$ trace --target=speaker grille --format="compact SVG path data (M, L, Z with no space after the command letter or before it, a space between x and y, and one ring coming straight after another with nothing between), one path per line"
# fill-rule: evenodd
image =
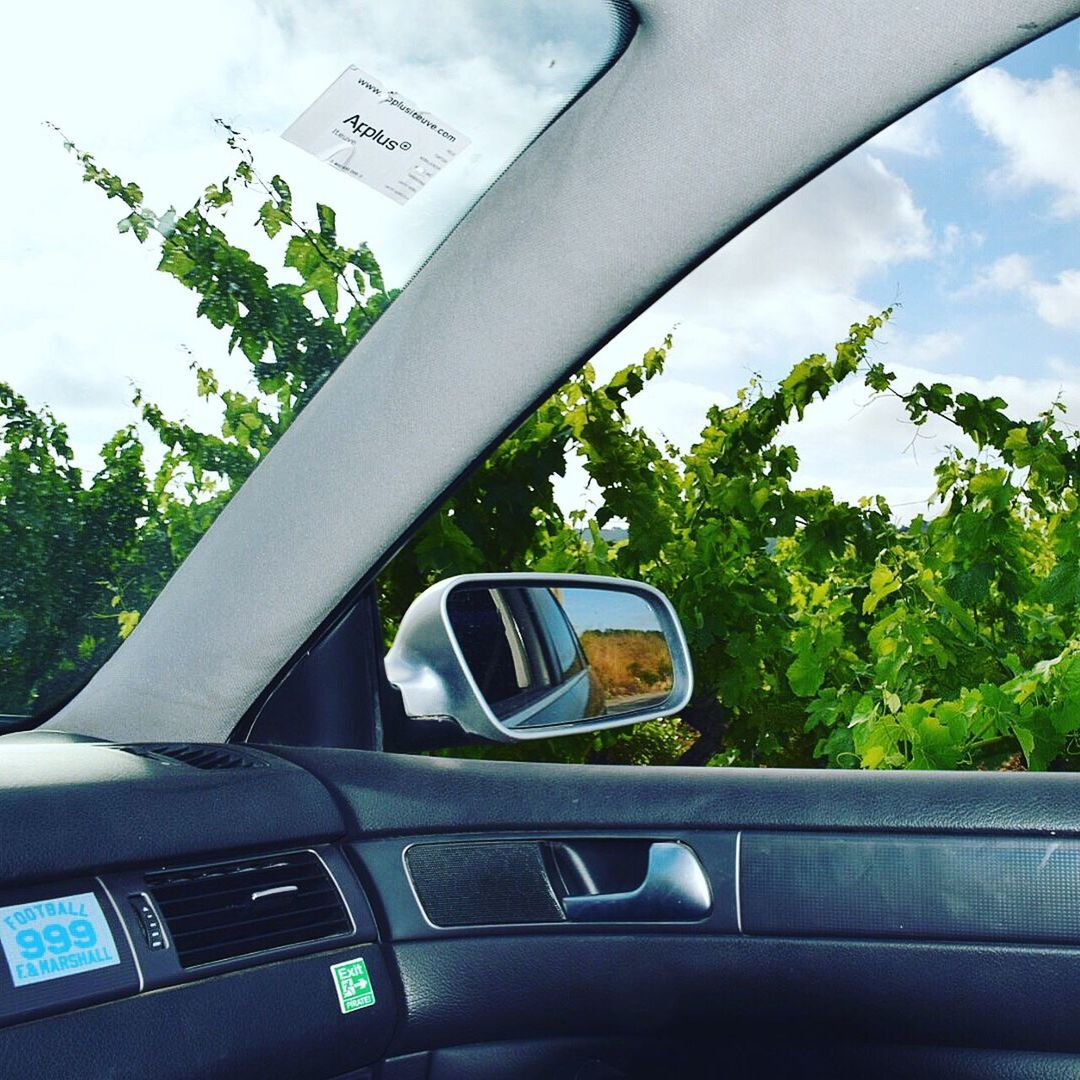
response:
M480 841L419 844L409 848L405 855L407 867L419 900L429 921L435 925L447 927L561 922L565 919L545 866L542 843L534 841Z

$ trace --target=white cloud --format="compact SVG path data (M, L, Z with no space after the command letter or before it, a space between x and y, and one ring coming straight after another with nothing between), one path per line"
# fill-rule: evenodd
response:
M985 234L977 230L968 229L954 222L949 222L940 232L935 245L935 255L939 257L962 257L983 247L986 239Z
M724 407L733 403L733 395L720 393L705 384L676 379L660 378L641 397L632 409L633 420L655 436L673 444L681 449L687 449L697 441L705 425L707 412L712 405Z
M940 154L941 148L936 129L940 104L936 101L932 101L897 121L879 133L867 145L872 151L883 152L891 151L923 158L934 157Z
M1026 190L1039 186L1049 187L1054 194L1053 209L1060 216L1077 216L1080 211L1080 71L1059 68L1047 79L1020 79L1000 68L989 68L969 78L960 89L960 99L983 133L997 142L1005 153L1006 163L995 179L998 186Z
M1039 317L1057 329L1080 329L1080 269L1067 269L1058 273L1054 281L1041 281L1036 278L1030 259L1016 252L1000 258L977 274L971 286L961 292L960 296L970 295L989 290L1020 293L1031 300Z
M680 283L603 350L597 360L601 373L611 372L678 325L676 345L670 364L673 375L729 391L755 373L776 379L796 360L842 337L851 323L885 307L895 299L902 263L931 258L935 248L932 234L908 184L873 155L858 151L822 175L742 233ZM881 295L869 299L859 294L863 281L887 269L898 274Z
M882 268L905 260L927 258L932 254L932 236L908 183L871 153L855 153L823 174L733 241L700 271L711 285L720 282L747 292L790 281L813 282L822 290L853 290L864 277Z
M1012 253L996 260L977 274L969 292L978 292L990 289L1006 291L1025 290L1031 282L1033 275L1030 259L1018 253Z
M1060 356L1050 356L1046 362L1047 370L1058 376L1071 381L1080 381L1080 364L1075 360L1068 360Z
M1070 269L1059 273L1055 283L1033 282L1030 286L1030 292L1035 301L1038 314L1051 325L1063 329L1080 329L1080 270Z
M943 231L941 239L938 244L938 249L941 254L948 255L952 254L958 247L963 239L963 232L959 226L954 223L949 223Z
M889 341L889 355L883 358L890 364L897 362L929 371L937 370L943 362L955 357L966 343L962 334L952 331L939 331L907 338L893 328L883 336Z

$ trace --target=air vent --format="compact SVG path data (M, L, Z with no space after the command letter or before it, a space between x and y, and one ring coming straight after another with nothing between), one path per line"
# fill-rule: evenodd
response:
M142 743L118 747L127 752L152 759L170 761L189 765L201 769L232 769L264 766L266 763L227 746L210 744L162 743Z
M182 966L187 968L292 945L315 942L353 932L352 923L336 885L322 861L312 852L297 853L148 874L145 881L161 912Z

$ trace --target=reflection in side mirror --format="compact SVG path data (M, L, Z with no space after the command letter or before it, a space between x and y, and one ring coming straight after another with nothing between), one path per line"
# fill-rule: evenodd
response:
M651 603L641 595L606 589L465 585L451 592L446 603L450 626L479 691L499 720L511 728L545 726L597 719L636 709L657 708L669 697L673 686L671 653Z
M503 741L544 737L622 725L678 712L690 697L692 675L685 640L671 606L659 592L642 584L614 579L556 575L470 575L438 584L421 596L408 611L386 662L389 680L401 689L407 712L413 716L451 716L465 731Z

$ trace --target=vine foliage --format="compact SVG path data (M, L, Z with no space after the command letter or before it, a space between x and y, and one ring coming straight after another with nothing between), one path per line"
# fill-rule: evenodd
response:
M698 689L681 717L616 731L511 747L468 747L457 752L478 755L637 763L816 765L874 768L1069 767L1080 758L1080 512L1076 494L1080 449L1056 402L1032 420L1013 417L1000 397L981 398L938 383L899 390L895 376L870 355L874 335L893 314L891 308L854 325L830 353L803 358L774 388L753 381L730 406L708 408L698 440L686 453L654 439L631 420L629 405L663 371L674 342L671 335L604 381L588 363L523 422L445 501L382 575L379 594L389 639L406 606L429 583L454 573L515 569L619 575L649 581L672 598L688 635ZM368 245L341 243L333 209L317 204L311 225L299 217L283 177L262 178L242 138L226 128L236 167L184 214L149 210L141 192L65 140L88 182L125 207L118 229L159 248L158 269L195 295L195 314L222 330L251 366L249 387L223 387L210 365L192 364L197 392L219 408L219 431L200 431L135 393L136 416L101 449L102 467L87 479L74 461L63 422L0 384L0 711L27 712L77 687L135 627L154 597L244 480L395 297ZM843 382L860 379L871 394L895 397L915 427L937 417L955 426L958 446L938 462L934 512L899 525L881 496L847 504L827 489L798 486L798 458L785 433ZM281 254L276 277L225 232L246 209ZM573 457L584 467L598 510L563 512L552 484ZM148 470L145 440L155 440L155 468Z

